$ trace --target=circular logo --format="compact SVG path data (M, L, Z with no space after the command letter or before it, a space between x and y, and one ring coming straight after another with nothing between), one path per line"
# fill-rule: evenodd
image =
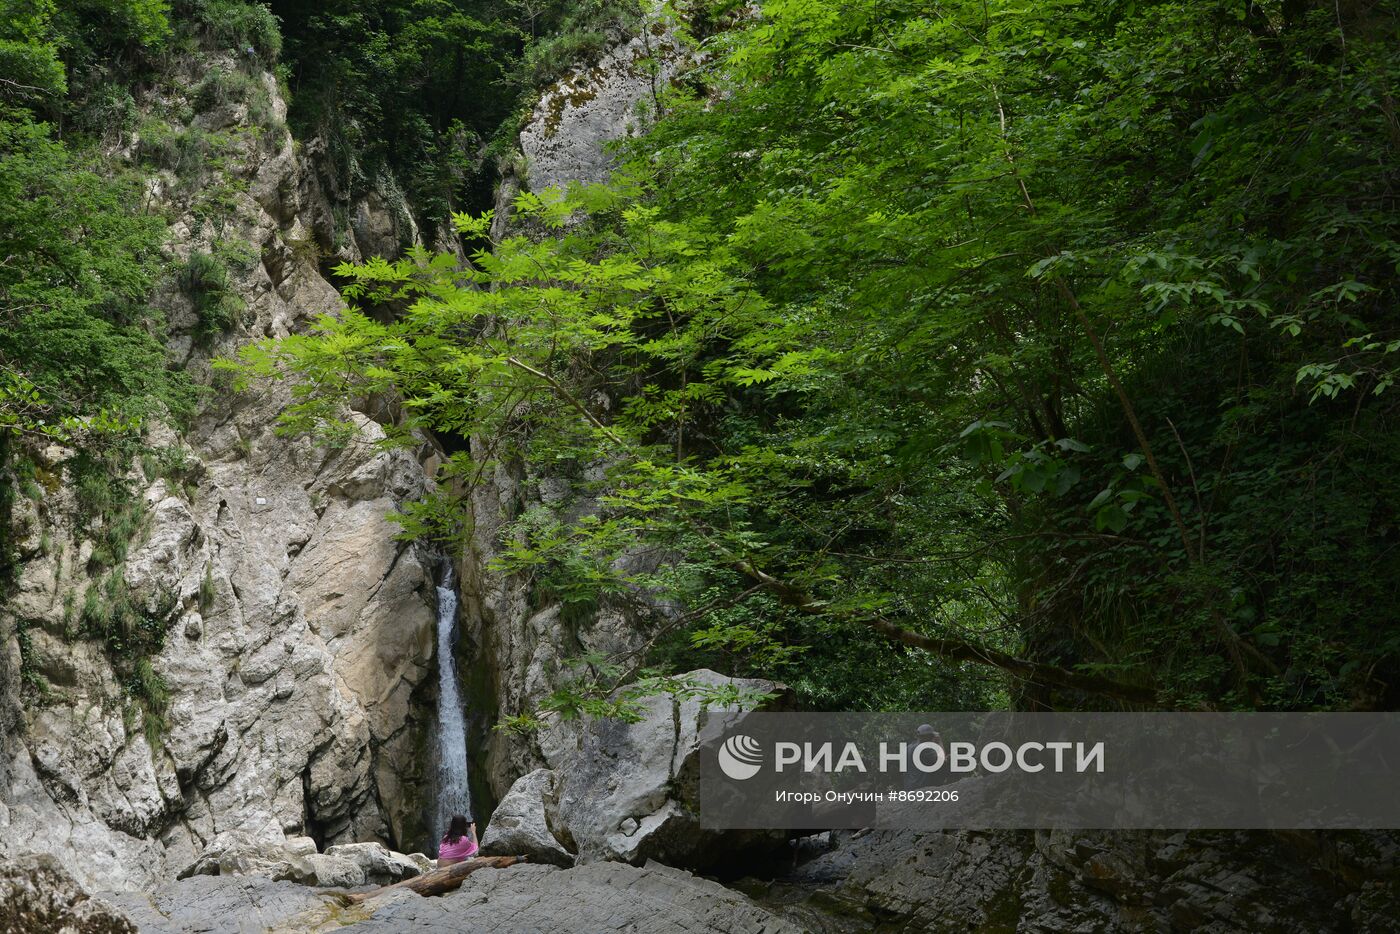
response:
M738 780L746 780L756 775L762 765L762 751L759 742L748 735L736 734L725 741L718 751L718 758L721 769L728 778Z

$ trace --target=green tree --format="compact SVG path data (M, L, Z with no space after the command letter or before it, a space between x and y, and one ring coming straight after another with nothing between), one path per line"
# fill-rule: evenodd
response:
M793 678L814 702L855 706L981 705L1003 687L1020 706L1372 707L1396 702L1397 460L1393 401L1397 258L1395 4L1144 2L1010 4L775 1L708 39L709 62L673 91L658 126L632 144L621 202L590 192L563 203L527 195L522 212L560 228L574 210L591 214L556 242L516 237L479 252L466 272L444 257L345 269L352 299L397 311L389 325L355 312L248 358L253 373L296 375L301 396L288 428L334 424L334 404L359 393L400 392L413 426L487 439L493 456L527 457L602 497L598 516L526 514L508 559L576 605L655 594L691 609L658 625L653 662L719 658L733 671L769 670ZM642 548L677 556L672 568L641 578L621 573L617 555ZM413 529L462 528L450 500L411 516ZM469 482L478 467L459 456L450 471ZM484 220L461 219L465 235L482 237Z
M636 0L589 0L583 3L470 0L274 0L270 6L283 23L289 84L292 91L291 123L301 134L325 139L341 183L357 193L374 187L386 169L396 174L418 219L434 224L448 221L453 210L490 205L495 168L485 153L485 144L514 137L522 109L532 105L540 87L568 69L585 63L641 21Z
M88 168L51 137L47 124L0 118L0 254L7 259L0 267L0 425L16 432L71 432L91 427L125 424L189 406L185 380L168 368L162 343L163 319L145 303L159 271L164 222L141 212L135 178L110 179Z

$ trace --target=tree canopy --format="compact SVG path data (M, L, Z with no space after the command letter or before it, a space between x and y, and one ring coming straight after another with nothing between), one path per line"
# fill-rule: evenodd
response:
M143 210L139 178L130 172L115 171L79 136L59 139L52 121L69 115L70 71L79 72L91 62L85 57L100 24L108 28L103 42L159 44L170 32L163 3L74 4L60 13L54 3L12 3L0 9L0 53L6 77L0 81L0 338L0 430L69 436L77 429L127 426L150 414L179 414L191 402L184 378L166 366L163 318L146 303L160 273L165 221Z
M389 323L355 310L321 322L318 332L252 350L244 364L254 375L295 375L302 401L288 415L289 430L334 426L334 404L350 393L399 392L410 415L402 428L477 437L491 456L526 459L599 498L600 510L581 516L540 506L517 522L507 565L582 608L609 600L686 608L659 614L648 667L697 663L787 677L817 706L1019 705L1293 709L1392 706L1396 675L1397 447L1395 428L1397 221L1396 5L1384 2L897 2L774 0L754 15L720 4L703 21L731 25L702 38L707 54L671 92L651 132L631 143L613 189L523 195L516 210L552 233L486 242L487 218L459 216L462 234L480 245L468 270L425 253L343 269L352 305L396 309ZM404 518L411 532L461 535L462 513L449 497ZM482 468L464 453L449 466L450 479L469 481ZM660 571L639 572L622 554L665 554Z
M610 0L570 3L551 0L273 0L269 6L281 20L293 126L305 137L320 136L327 144L343 185L360 192L379 185L391 171L404 188L410 208L428 222L447 222L452 211L489 202L495 167L490 156L503 155L539 85L596 55L636 17L633 2Z

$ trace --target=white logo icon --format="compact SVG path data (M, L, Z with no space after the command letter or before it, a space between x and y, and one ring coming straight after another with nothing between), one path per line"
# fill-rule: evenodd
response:
M751 778L762 768L762 751L759 742L748 735L736 734L725 741L717 752L720 766L725 775L732 779L743 780Z

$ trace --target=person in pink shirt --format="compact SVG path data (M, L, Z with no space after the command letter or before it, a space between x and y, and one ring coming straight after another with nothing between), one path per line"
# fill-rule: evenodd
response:
M439 868L456 864L477 854L478 848L475 822L469 822L467 817L459 814L451 818L448 830L440 842L437 864Z

